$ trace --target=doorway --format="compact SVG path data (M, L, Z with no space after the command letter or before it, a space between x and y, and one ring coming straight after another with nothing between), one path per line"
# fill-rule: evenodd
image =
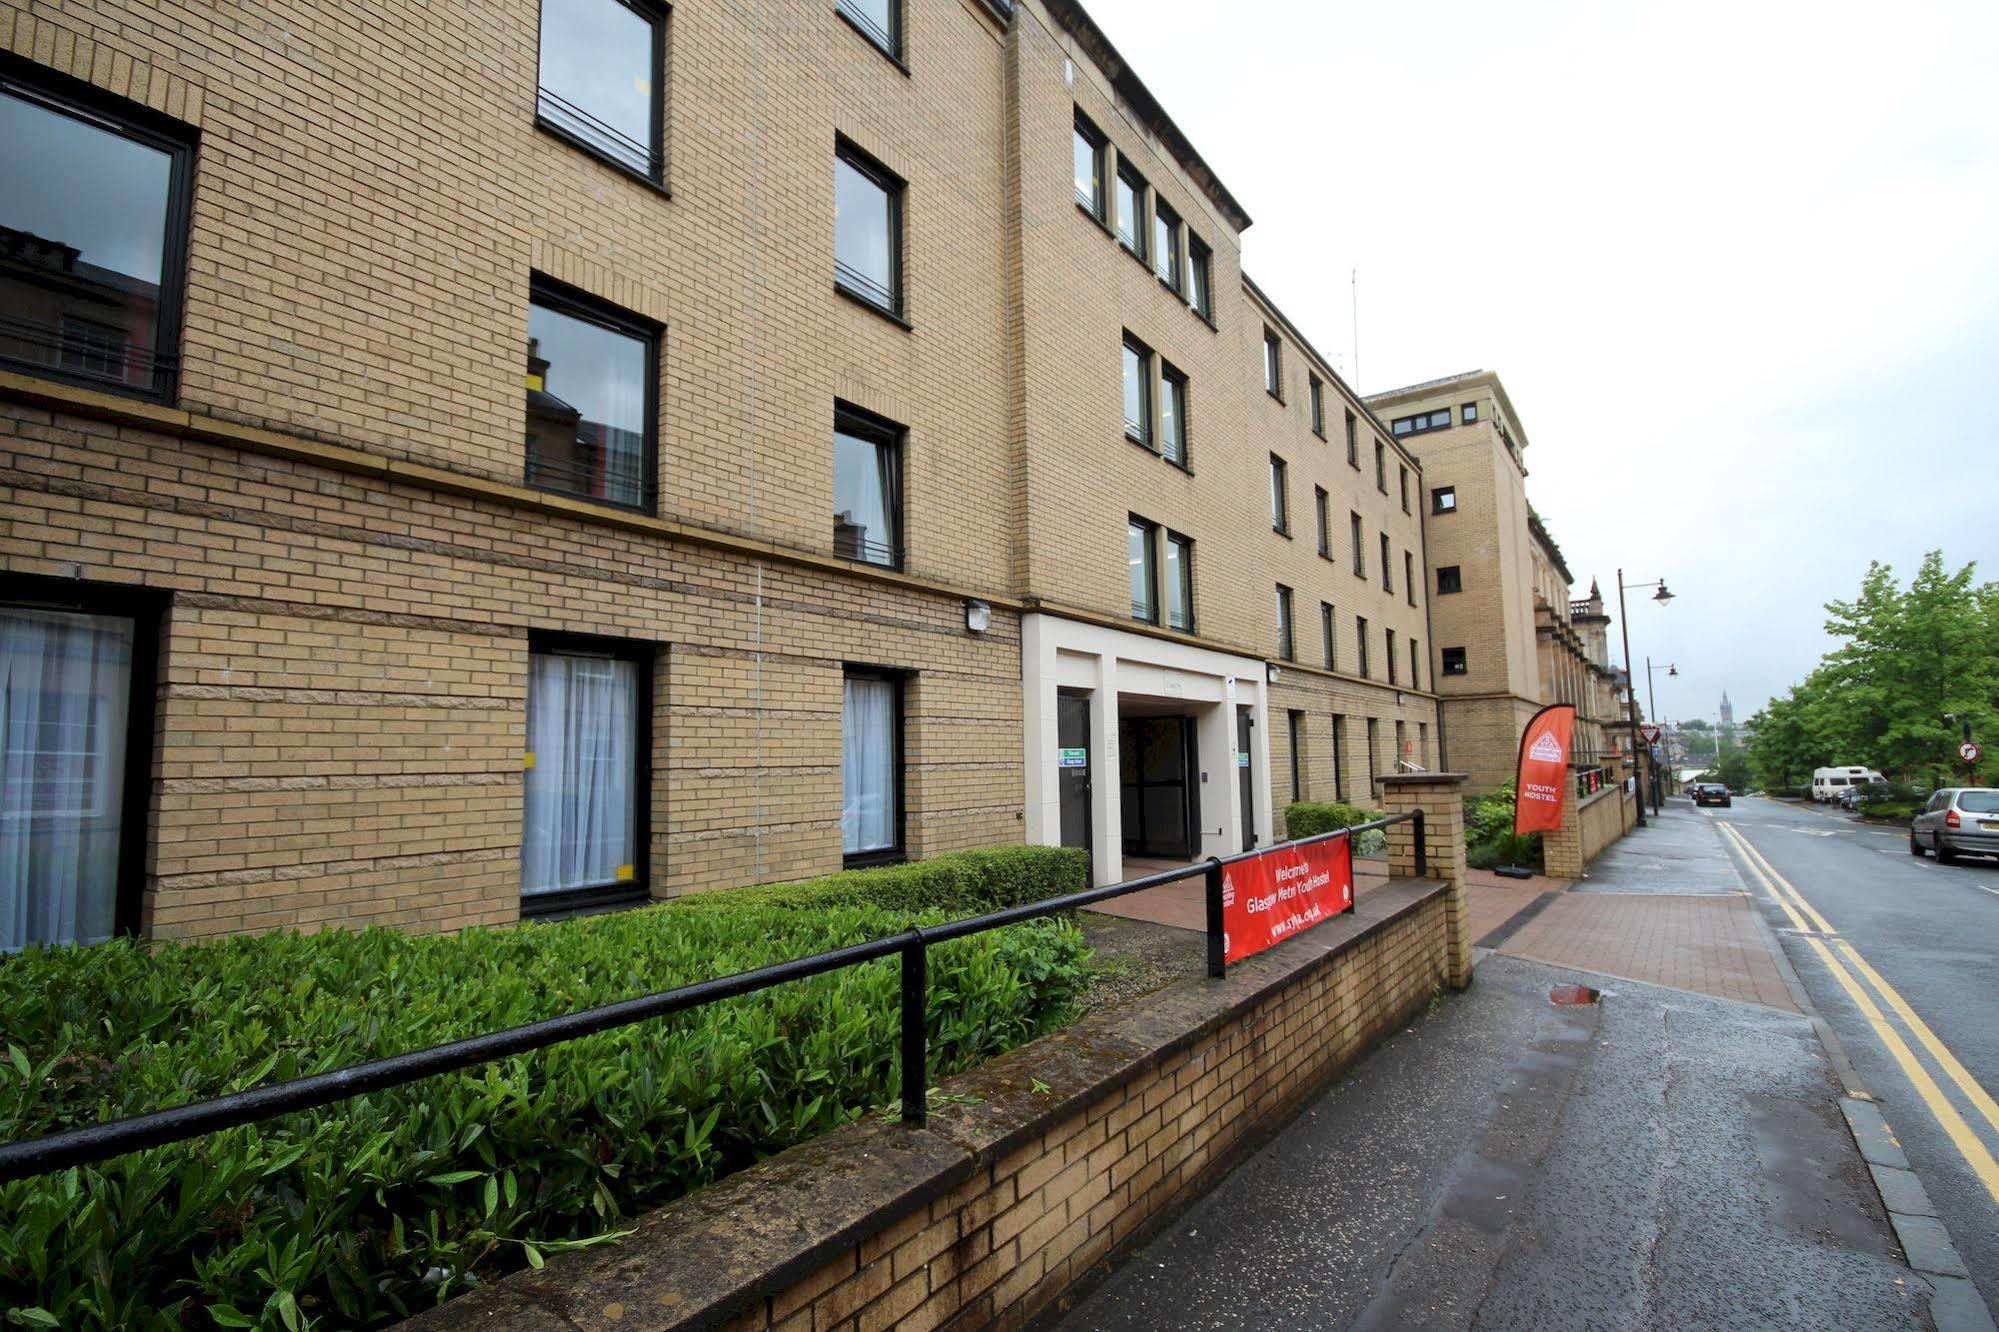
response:
M1121 716L1119 734L1123 850L1125 855L1189 860L1198 853L1198 809L1196 788L1189 775L1196 770L1194 725L1191 718L1183 716Z
M1242 837L1242 851L1252 850L1256 844L1252 755L1253 710L1247 706L1237 705L1237 732L1235 762L1239 778Z
M1093 759L1090 749L1091 701L1087 694L1065 692L1058 696L1058 784L1061 846L1093 850L1091 794Z

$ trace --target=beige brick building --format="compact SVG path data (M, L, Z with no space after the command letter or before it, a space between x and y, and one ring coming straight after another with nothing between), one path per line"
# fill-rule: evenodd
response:
M1367 402L1424 465L1435 653L1435 679L1444 736L1443 764L1468 773L1473 789L1491 789L1514 776L1519 738L1532 715L1548 703L1572 703L1579 709L1572 760L1593 765L1615 747L1618 706L1607 642L1608 617L1593 584L1589 599L1572 599L1573 575L1526 493L1528 436L1497 374L1480 370L1369 396Z
M242 11L147 0L0 0L0 173L17 185L0 198L0 637L5 694L0 801L0 944L376 923L435 929L826 872L846 865L1021 840L1088 844L1105 879L1130 855L1202 855L1276 833L1273 798L1369 798L1371 778L1437 744L1422 569L1424 471L1239 269L1245 212L1086 15L1069 0L789 0L754 12L612 0L506 0L479 8L283 0ZM1284 461L1288 536L1273 521L1272 458ZM1291 651L1280 646L1278 586L1291 588ZM1321 653L1321 603L1334 609L1335 656ZM1318 552L1318 490L1333 530Z

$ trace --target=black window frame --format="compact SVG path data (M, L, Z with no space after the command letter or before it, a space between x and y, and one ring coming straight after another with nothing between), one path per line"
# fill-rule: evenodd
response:
M1278 582L1275 586L1276 593L1275 602L1277 618L1277 647L1279 659L1288 662L1296 662L1295 621L1295 593L1292 587Z
M1375 466L1377 490L1384 494L1388 493L1386 483L1386 447L1384 442L1378 439L1375 442Z
M893 534L892 560L886 563L855 555L843 554L839 549L836 525L834 551L836 557L870 567L891 569L899 572L904 569L907 552L906 504L908 427L843 399L836 399L834 405L834 431L844 433L891 446L894 470L890 518Z
M905 73L909 73L906 61L906 31L907 23L906 0L889 0L891 31L883 32L870 16L860 12L849 0L835 0L835 14L845 22Z
M1173 617L1170 595L1162 598L1162 622L1164 627L1189 634L1195 633L1198 622L1195 607L1194 538L1167 528L1162 530L1165 546L1178 549L1180 566L1185 587L1185 622L1176 624ZM1159 575L1162 587L1170 592L1172 585L1167 575L1169 562L1163 558L1159 562Z
M1272 527L1273 531L1288 538L1291 534L1289 521L1290 511L1288 496L1288 462L1274 452L1269 455L1270 461L1270 490Z
M1184 470L1191 470L1191 394L1189 377L1162 357L1159 361L1159 402L1156 409L1152 433L1157 452L1162 459ZM1163 419L1163 407L1169 396L1174 399L1174 416L1179 432L1178 457L1167 451L1160 423Z
M135 585L108 584L0 571L0 606L129 619L132 625L123 772L118 797L121 803L117 865L114 875L113 938L143 938L143 913L151 836L155 822L151 806L156 766L155 732L162 628L172 598L170 593Z
M1454 485L1434 487L1432 491L1432 506L1431 511L1433 515L1443 515L1457 512L1457 503Z
M1385 627L1384 652L1387 674L1387 681L1391 686L1399 684L1399 669L1396 653L1396 632L1391 628Z
M1289 757L1290 755L1292 801L1296 803L1304 800L1302 735L1304 728L1304 712L1296 709L1287 709Z
M546 14L545 6L537 17L537 49L535 127L626 176L665 193L666 154L665 133L667 27L672 7L656 0L611 0L650 23L652 32L650 59L651 98L649 131L653 143L645 145L646 165L643 170L592 143L588 138L549 118L542 108L542 98L551 96L578 116L594 120L559 94L551 94L541 80L541 26ZM623 139L622 133L605 127L604 131Z
M1361 515L1354 511L1350 511L1350 552L1354 577L1366 579L1365 557L1364 524Z
M1440 653L1441 668L1440 674L1447 677L1469 675L1467 648L1461 646L1441 648ZM1455 667L1453 665L1455 653Z
M1357 437L1357 416L1349 409L1345 414L1347 462L1356 470L1360 468Z
M1408 639L1410 680L1408 685L1412 689L1418 689L1422 688L1420 668L1421 660L1420 641L1413 636Z
M1345 798L1345 784L1343 768L1345 741L1345 732L1348 720L1347 714L1331 714L1333 747L1332 751L1335 801L1344 803Z
M1357 673L1363 678L1371 678L1371 657L1368 640L1369 622L1366 617L1357 615L1355 619L1356 625L1357 653Z
M1414 552L1404 549L1404 574L1403 583L1407 604L1414 608L1418 604L1417 581L1414 576Z
M1401 509L1406 514L1411 513L1410 486L1410 473L1406 465L1399 465L1399 494Z
M1460 411L1461 420L1463 424L1473 424L1479 422L1479 407L1476 401L1462 404Z
M1392 548L1389 536L1386 532L1379 532L1378 539L1380 562L1380 585L1383 591L1392 594L1394 590L1391 555Z
M1462 592L1463 588L1461 566L1438 566L1437 571L1436 595L1454 595Z
M1329 561L1333 559L1330 543L1330 494L1324 487L1315 485L1315 508L1317 531L1317 554Z
M1212 249L1194 233L1190 226L1188 232L1187 290L1186 294L1189 307L1196 315L1213 327L1215 323L1213 292L1213 280Z
M1308 371L1308 391L1310 407L1311 428L1314 434L1323 440L1326 436L1324 418L1324 383L1317 374Z
M655 667L660 644L642 640L554 631L530 630L527 636L528 655L562 654L613 658L634 663L633 753L634 817L633 878L627 883L588 886L529 895L516 889L521 920L544 920L641 904L650 900L651 822L654 787L654 753ZM521 716L525 726L525 702Z
M908 780L907 747L907 687L911 672L902 668L847 662L842 662L842 718L844 730L844 683L848 678L881 679L894 687L893 741L896 788L893 843L889 847L849 853L842 850L842 866L849 869L904 863L907 859L907 802ZM842 758L844 764L844 739Z
M584 290L538 272L530 273L529 302L622 335L642 340L646 350L644 415L645 439L640 501L628 503L536 481L533 457L528 455L523 431L523 483L529 488L618 509L651 515L657 512L659 477L659 387L664 326L647 317L611 303Z
M1149 614L1139 614L1140 608L1134 603L1131 608L1131 618L1134 622L1157 626L1163 622L1163 602L1161 594L1159 536L1162 529L1159 524L1134 513L1128 513L1127 540L1127 588L1129 588L1129 571L1128 556L1131 536L1136 532L1142 535L1145 555L1143 569L1150 601Z
M1282 404L1285 400L1283 390L1284 380L1282 339L1278 333L1266 325L1264 330L1263 347L1265 388L1268 395Z
M889 205L888 218L891 237L891 288L889 302L883 303L854 282L872 283L855 269L853 281L843 281L836 234L834 249L834 285L836 291L866 308L907 326L906 240L906 181L845 135L835 135L835 164L841 161L885 191Z
M1097 195L1093 201L1085 200L1078 194L1076 198L1077 206L1098 223L1108 227L1112 193L1108 137L1078 108L1074 112L1074 138L1082 140L1090 145L1094 158ZM1072 138L1072 175L1073 171L1073 142Z
M8 52L0 51L0 91L168 155L169 167L150 386L133 385L78 370L0 357L0 368L34 378L74 385L120 396L165 404L177 402L180 382L196 158L202 138L198 129L143 105Z
M1136 353L1139 359L1140 381L1140 404L1143 420L1138 423L1138 432L1134 433L1133 424L1127 413L1124 423L1124 437L1130 442L1157 453L1157 410L1153 390L1155 354L1149 346L1127 330L1122 335L1120 362L1120 386L1121 398L1123 391L1123 359L1125 351Z
M1150 211L1153 252L1148 258L1155 276L1169 290L1180 296L1184 280L1184 271L1180 244L1185 225L1175 210L1155 196ZM1159 249L1163 227L1168 247L1166 256L1171 273L1159 272L1162 255Z
M1110 225L1120 245L1135 258L1150 268L1151 217L1148 202L1150 187L1146 177L1119 152L1111 186L1114 215ZM1123 230L1123 211L1116 206L1117 182L1122 182L1132 190L1134 207L1138 215L1128 240Z
M1398 418L1391 421L1391 432L1397 439L1450 428L1453 424L1451 408L1445 407Z
M1336 608L1329 602L1321 601L1322 648L1325 668L1329 670L1337 669L1336 614Z

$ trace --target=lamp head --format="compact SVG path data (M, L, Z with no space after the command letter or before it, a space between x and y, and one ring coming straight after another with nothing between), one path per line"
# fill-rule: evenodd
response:
M1668 589L1662 578L1659 588L1652 599L1661 604L1668 603L1674 599L1674 595Z

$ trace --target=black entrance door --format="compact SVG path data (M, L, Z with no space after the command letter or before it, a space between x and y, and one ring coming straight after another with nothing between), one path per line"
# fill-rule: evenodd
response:
M1061 845L1089 850L1092 846L1091 789L1092 757L1090 751L1091 704L1088 695L1058 695L1058 785L1060 804Z
M1252 850L1256 843L1254 799L1252 773L1252 738L1253 716L1250 708L1239 705L1237 715L1237 734L1235 759L1238 775L1242 816L1242 851Z
M1120 771L1124 854L1165 858L1191 858L1196 852L1197 806L1190 774L1194 769L1194 727L1190 717L1126 717L1120 720Z

